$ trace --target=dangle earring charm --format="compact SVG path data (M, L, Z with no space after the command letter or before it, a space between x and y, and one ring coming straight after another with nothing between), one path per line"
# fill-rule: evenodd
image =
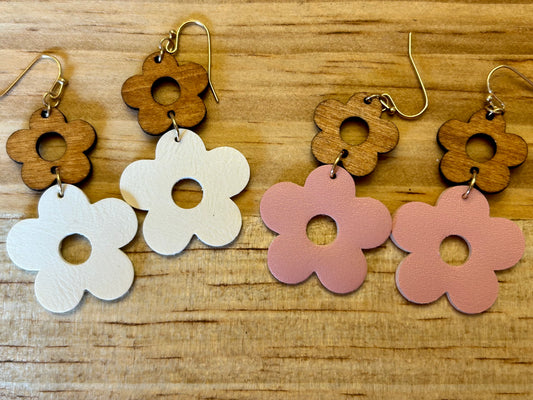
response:
M328 164L317 168L307 177L304 187L288 182L279 183L269 188L262 198L260 206L261 216L266 226L279 234L270 245L268 252L268 267L275 278L284 283L291 284L301 283L314 273L327 289L335 293L348 293L356 290L362 285L367 273L366 259L361 249L375 248L385 242L390 234L392 221L389 211L381 202L372 198L355 198L355 184L350 174L357 176L367 175L376 167L378 155L392 150L398 142L398 130L394 124L379 117L385 111L406 118L417 118L427 109L428 100L426 91L411 54L411 34L409 34L409 57L424 96L425 104L421 111L413 115L401 113L389 94L355 93L346 104L333 100L326 100L319 104L315 111L314 120L320 131L312 141L312 152L320 162ZM310 220L319 215L331 217L337 225L337 236L333 242L327 245L316 245L306 236L306 227ZM342 122L353 117L358 117L368 125L368 138L359 145L350 145L343 140L340 133Z
M143 73L129 78L122 87L122 95L126 105L139 110L138 121L144 131L152 135L162 135L157 144L155 159L132 162L123 172L120 182L122 196L133 208L148 211L143 226L143 236L149 247L161 255L172 255L181 253L195 234L204 244L211 246L223 246L232 242L240 232L242 221L239 207L230 199L245 188L249 180L250 170L246 158L234 148L222 147L207 151L202 140L195 132L185 129L199 124L205 116L205 106L199 95L209 86L217 103L218 98L211 82L211 37L208 28L200 21L188 20L160 41L159 52L149 55L143 65ZM203 67L195 63L178 64L174 55L177 51L181 29L190 24L196 24L206 31L208 46L208 65L207 74ZM172 190L175 184L186 179L194 180L202 187L203 195L201 202L193 209L184 209L175 204L172 197ZM179 85L180 97L172 103L164 105L157 102L153 95L153 88L166 79Z
M81 190L74 185L87 177L91 170L91 164L86 154L94 145L96 137L93 127L83 120L67 122L65 116L57 109L68 81L63 77L60 61L53 56L42 54L34 59L29 65L0 96L6 95L38 61L45 59L54 61L58 69L58 75L52 87L43 97L44 108L40 108L31 115L28 129L19 130L8 138L6 146L8 155L15 161L22 164L22 179L27 186L35 190L47 189L41 196L38 206L39 217L18 222L8 233L6 243L8 255L17 266L28 271L38 271L35 281L35 293L38 301L46 309L53 312L68 312L77 306L86 290L102 300L114 300L124 295L129 289L133 281L134 273L131 261L120 249L132 240L137 230L137 221L133 209L119 199L105 199L92 204ZM64 239L74 235L80 235L86 238L91 246L91 253L87 260L75 266L62 257L61 248ZM53 132L64 140L66 147L64 154L55 160L45 159L39 152L39 140Z
M449 188L442 193L434 207L422 202L414 202L401 206L394 217L391 238L398 247L410 253L399 266L396 273L396 284L401 294L409 301L421 304L431 303L446 294L451 304L459 311L469 314L481 313L493 306L498 294L498 280L494 271L508 269L518 263L525 251L525 239L520 229L512 220L489 217L489 204L482 192L491 193L500 192L506 188L510 179L510 168L521 164L527 159L527 143L519 136L505 131L505 121L503 117L506 105L491 91L490 78L498 69L505 68L514 72L533 87L533 82L513 67L501 65L492 70L487 78L488 97L484 108L473 114L468 123L451 120L442 125L436 138L445 151L439 166L441 173L448 182L462 185ZM462 266L451 266L440 257L439 250L441 242L449 236L459 236L467 242L470 254ZM494 155L487 161L474 160L466 151L467 142L473 137L481 134L490 137L495 145Z

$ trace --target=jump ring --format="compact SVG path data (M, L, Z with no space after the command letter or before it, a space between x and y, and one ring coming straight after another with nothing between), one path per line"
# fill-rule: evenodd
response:
M179 132L179 127L175 119L175 115L173 111L169 111L168 114L168 115L172 122L172 124L175 130L176 130L176 134L175 141L179 143L181 141L180 130Z
M466 200L469 196L475 184L477 175L477 169L474 169L472 173L472 177L470 181L469 185L464 194L463 192L462 198Z
M336 170L337 166L341 159L341 158L345 158L348 154L348 151L344 149L337 155L337 156L334 162L330 171L330 177L331 179L335 179L336 177Z
M63 198L64 196L64 191L59 173L59 167L54 167L54 171L56 176L56 182L58 186L58 196L59 198Z

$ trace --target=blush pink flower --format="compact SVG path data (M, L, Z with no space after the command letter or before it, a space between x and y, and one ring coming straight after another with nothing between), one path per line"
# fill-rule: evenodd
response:
M473 189L467 199L462 198L467 186L457 186L445 190L441 195L435 207L425 203L417 202L408 203L399 209L393 219L392 239L398 247L410 253L399 266L396 272L396 281L398 289L407 300L415 303L426 304L434 301L446 294L451 304L459 311L470 314L479 313L488 309L495 303L498 293L498 280L494 271L508 269L519 261L525 251L525 239L520 229L513 221L502 218L493 218L489 216L489 205L485 197L478 191ZM469 244L470 256L462 266L451 266L440 258L440 245L445 238L452 235L461 237Z
M354 181L350 174L342 168L338 168L335 179L330 178L331 165L325 165L315 169L308 177L303 187L290 182L279 183L268 189L261 200L260 209L263 221L272 230L280 234L270 245L268 252L268 266L275 278L284 283L295 284L303 282L314 272L325 287L334 293L349 293L359 288L365 279L367 271L366 259L361 249L368 249L377 247L386 241L391 230L391 217L386 207L379 201L371 198L356 198ZM326 215L333 219L337 226L337 236L334 241L326 245L316 245L307 237L306 230L308 222L317 215Z

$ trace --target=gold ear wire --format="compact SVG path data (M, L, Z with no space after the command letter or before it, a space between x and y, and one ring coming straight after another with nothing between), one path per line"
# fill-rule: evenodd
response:
M515 68L507 65L499 65L490 71L487 77L487 87L488 95L486 99L486 104L485 108L492 114L503 114L505 111L505 103L497 96L494 93L490 86L490 80L493 74L499 69L505 68L510 70L515 73L525 81L531 86L533 87L533 82L523 74Z
M41 54L34 59L15 79L7 88L0 93L0 98L8 94L8 93L28 72L35 64L41 60L46 59L54 61L57 64L58 74L52 86L43 96L43 103L46 108L45 118L49 116L51 108L59 106L63 92L64 87L69 83L63 76L61 62L54 56L46 54Z
M177 30L170 30L168 37L166 37L161 40L159 45L160 53L159 57L163 56L164 50L170 54L174 54L178 51L179 41L179 37L183 28L188 25L193 24L197 25L204 29L206 33L207 37L208 51L208 66L207 70L208 76L208 82L212 93L217 103L220 101L213 86L211 79L211 66L212 62L211 49L211 37L210 32L206 25L201 22L197 20L187 20L179 26Z
M418 117L424 113L427 109L429 104L427 92L422 79L412 56L411 43L412 45L412 35L410 31L408 38L408 55L418 81L422 92L424 97L424 105L422 109L418 112L412 115L406 114L399 110L396 104L391 95L387 93L371 95L364 100L368 102L374 98L378 98L383 106L383 110L386 111L392 115L396 113L402 117L406 119L414 119Z

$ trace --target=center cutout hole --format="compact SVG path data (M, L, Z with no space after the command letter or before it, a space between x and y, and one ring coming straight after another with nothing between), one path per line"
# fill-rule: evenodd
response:
M468 244L464 239L459 236L452 235L447 237L441 242L439 251L441 257L443 261L452 266L460 266L464 264L469 258L470 250Z
M54 161L59 159L63 156L66 151L66 142L63 137L59 134L55 132L47 132L39 137L36 145L38 154L42 158L47 161Z
M358 117L351 117L343 121L340 130L341 137L343 141L351 145L358 145L362 143L367 140L369 129L368 124L362 119Z
M469 157L478 162L485 162L493 158L496 151L496 144L492 137L487 134L479 133L472 136L468 141L466 145L466 151Z
M73 234L66 237L61 241L60 245L60 249L61 255L65 261L71 264L78 265L83 263L88 260L91 254L92 248L89 240L85 236L78 234Z
M306 230L307 235L309 239L314 243L318 245L326 245L332 243L336 239L337 233L337 226L335 222L331 217L324 215L319 215L314 217L308 222Z
M158 103L162 105L168 105L172 104L178 100L181 92L180 87L177 81L170 77L163 77L156 80L153 84L151 90L153 99Z
M203 197L203 193L202 188L199 183L194 180L190 179L184 179L177 182L174 186L172 190L172 196L175 203L178 206L185 209L190 209L196 207L201 201Z

